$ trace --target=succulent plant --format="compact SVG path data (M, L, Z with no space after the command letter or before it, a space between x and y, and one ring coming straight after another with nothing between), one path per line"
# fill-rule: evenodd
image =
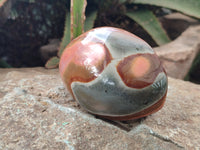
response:
M93 3L100 7L99 8L91 11L85 15L84 13L86 6L86 0L79 1L75 0L71 0L71 12L67 12L66 16L65 25L64 35L59 49L58 55L48 61L46 66L47 68L51 68L58 67L58 61L55 65L51 61L55 61L55 58L59 59L65 47L69 44L72 39L81 34L83 30L79 30L80 28L86 31L94 27L94 23L97 18L99 13L106 10L113 11L113 13L122 14L132 19L144 28L154 40L158 45L161 45L169 42L170 40L168 36L157 18L152 11L152 10L145 6L152 5L162 7L164 7L182 12L193 17L200 18L200 12L199 14L200 6L200 1L198 0L183 1L181 0L143 0L100 0L102 1L95 0L91 0L93 1L88 0L88 3ZM110 8L114 7L119 8L115 11ZM78 19L79 21L78 25L77 23ZM47 64L53 64L52 66Z

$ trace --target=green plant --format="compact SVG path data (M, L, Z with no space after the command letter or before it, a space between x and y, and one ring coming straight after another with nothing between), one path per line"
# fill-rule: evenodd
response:
M5 61L0 59L0 68L11 68L13 66L11 66Z
M143 29L147 31L148 33L157 44L157 45L161 45L169 42L170 40L167 34L160 23L155 14L155 9L160 9L161 6L167 8L184 13L187 15L197 18L200 18L200 12L199 14L200 6L200 0L87 0L87 8L85 13L86 4L86 0L71 0L71 7L70 11L67 11L66 16L65 22L64 33L61 44L59 50L58 55L51 59L46 63L46 68L53 68L58 66L59 60L60 55L61 56L62 52L66 46L71 40L79 35L84 31L86 31L94 27L95 21L103 20L102 14L106 15L110 13L110 20L114 16L118 16L127 17L135 22L140 25ZM11 0L0 0L0 12L10 1ZM19 0L30 3L35 3L37 0ZM19 12L12 11L10 16L18 15ZM36 28L33 29L43 31L44 27L43 29ZM48 25L50 21L46 19L47 25ZM16 0L12 0L12 2L16 2Z
M48 68L53 68L58 67L59 62L59 58L61 56L62 52L68 43L75 38L84 32L84 28L85 12L86 4L87 4L86 0L71 0L70 8L71 16L68 12L66 15L65 25L64 34L60 47L58 54L59 57L55 56L56 57L52 57L46 64L45 67Z
M2 7L7 0L0 0L0 7Z
M86 0L82 0L81 6L79 1L79 5L75 5L71 6L71 25L70 22L70 12L68 12L66 16L64 36L63 37L58 54L58 55L48 61L46 65L47 68L57 67L59 62L59 57L61 56L62 52L66 46L73 38L69 38L73 35L78 36L82 32L75 33L81 25L86 31L93 28L95 20L99 18L97 14L101 14L103 12L107 12L115 14L120 15L126 16L133 20L141 26L146 30L155 42L159 45L161 45L169 42L170 40L166 32L159 21L156 16L153 12L150 5L169 8L170 9L179 11L193 17L200 18L200 12L199 14L200 6L200 0L143 0L100 0L102 1L96 0L88 0L88 4L92 3L98 7L96 10L90 11L90 13L86 15L86 19L84 23L83 22L84 13L81 14L83 15L75 20L80 19L80 23L78 27L74 30L73 13L79 13L84 12L86 5ZM76 4L76 0L71 0L71 4L75 3ZM54 64L52 62L58 63L51 66L50 64ZM85 22L85 27L84 25Z
M0 0L0 26L2 23L3 21L4 23L5 17L2 16L7 16L8 14L8 12L5 12L5 7L11 7L9 5L11 4L8 4L7 0ZM0 60L0 68L10 68L11 66L5 61L1 59ZM7 5L6 3L7 1Z
M199 76L200 72L199 65L200 67L200 52L199 52L194 60L190 69L188 73L184 79L184 80L193 82L199 84L200 84Z

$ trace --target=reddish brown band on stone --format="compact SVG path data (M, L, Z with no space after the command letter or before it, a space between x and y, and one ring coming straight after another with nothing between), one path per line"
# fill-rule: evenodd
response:
M126 57L121 61L120 61L117 67L117 70L123 82L129 87L140 89L152 84L159 73L163 71L163 69L160 62L158 58L155 54L137 54Z
M101 116L104 118L112 120L117 120L121 121L126 120L132 120L142 118L152 114L160 110L164 105L166 99L167 91L166 94L157 102L151 106L141 111L134 114L132 114L125 116L113 116L115 117L111 116L113 117L109 116Z
M71 91L71 83L75 81L84 82L88 82L94 80L104 69L111 61L112 57L107 48L104 44L100 43L88 42L90 43L85 43L81 41L79 41L75 44L69 46L67 50L63 53L60 63L60 70L63 81L66 83L68 89Z

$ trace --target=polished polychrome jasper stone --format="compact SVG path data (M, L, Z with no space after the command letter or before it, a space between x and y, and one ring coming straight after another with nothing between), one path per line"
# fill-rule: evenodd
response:
M111 27L99 27L91 30L81 35L70 43L66 48L63 53L60 61L59 68L62 79L74 98L84 108L89 112L109 119L118 120L127 120L140 118L151 114L161 109L165 101L167 90L167 75L159 59L153 50L148 44L138 37L124 30Z

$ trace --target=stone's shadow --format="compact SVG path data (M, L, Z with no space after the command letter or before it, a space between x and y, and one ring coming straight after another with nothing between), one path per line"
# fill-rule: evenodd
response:
M122 121L112 120L104 118L101 116L96 115L91 113L87 111L78 104L78 102L72 98L70 102L68 101L67 100L66 104L70 104L72 108L77 109L82 113L88 114L92 116L97 119L99 119L107 123L115 126L123 130L128 132L130 131L137 126L143 122L148 116L146 117L141 118L132 120Z
M98 119L99 119L105 122L113 125L119 128L128 132L130 131L135 127L142 123L142 121L146 119L148 117L144 117L139 119L124 121L111 120L95 115L95 118Z

